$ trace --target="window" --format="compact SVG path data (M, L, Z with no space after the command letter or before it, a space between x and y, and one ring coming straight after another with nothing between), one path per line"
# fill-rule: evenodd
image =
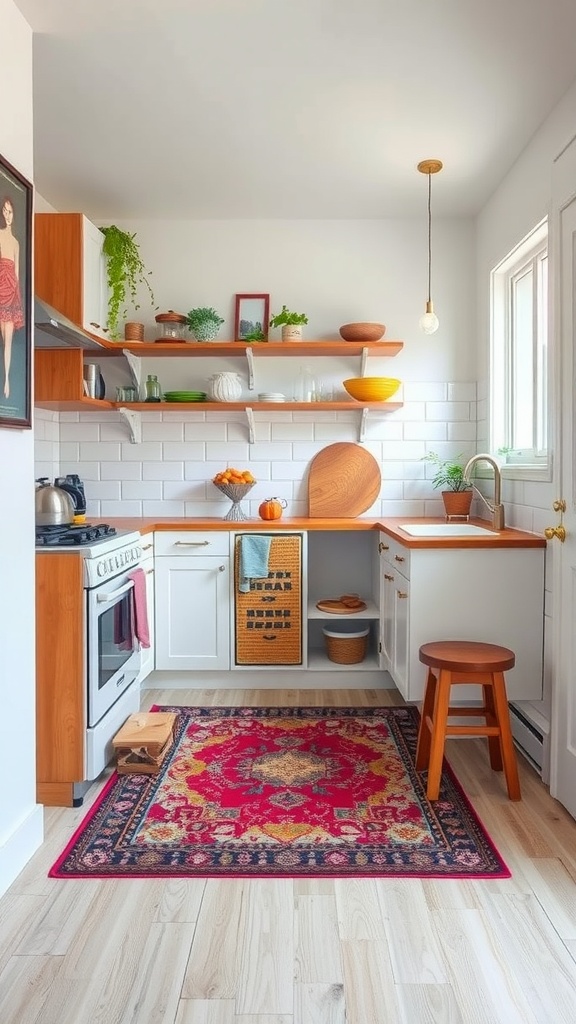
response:
M491 430L490 447L492 451L505 450L508 464L548 469L548 236L547 221L543 221L491 272Z

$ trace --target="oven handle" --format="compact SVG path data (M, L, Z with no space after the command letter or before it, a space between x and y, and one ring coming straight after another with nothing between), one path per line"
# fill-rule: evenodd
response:
M130 581L111 593L99 593L95 596L98 603L105 603L116 600L120 596L126 593L135 586L133 581Z

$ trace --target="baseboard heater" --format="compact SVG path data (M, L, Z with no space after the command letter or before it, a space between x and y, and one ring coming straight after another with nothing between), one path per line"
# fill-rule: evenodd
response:
M515 743L541 777L543 773L545 736L513 703L509 707L512 733Z

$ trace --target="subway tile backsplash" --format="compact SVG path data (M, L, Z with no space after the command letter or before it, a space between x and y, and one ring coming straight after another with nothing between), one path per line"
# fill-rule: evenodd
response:
M328 444L341 441L357 442L361 412L288 411L274 408L255 414L255 444L249 443L247 418L241 413L224 409L218 413L149 411L142 415L142 443L131 445L126 425L117 413L57 413L37 408L35 420L36 476L76 472L85 480L88 512L91 517L133 516L224 517L231 503L210 484L214 474L228 465L251 469L258 482L243 503L248 514L256 516L260 501L275 494L288 502L287 516L307 515L306 485L310 460ZM477 404L477 388L474 382L406 382L403 387L403 408L384 415L369 411L365 423L365 447L380 463L383 481L380 496L365 516L415 516L444 514L440 495L431 486L432 467L421 461L428 450L436 450L444 457L474 454L477 450L477 411L485 416L485 400Z

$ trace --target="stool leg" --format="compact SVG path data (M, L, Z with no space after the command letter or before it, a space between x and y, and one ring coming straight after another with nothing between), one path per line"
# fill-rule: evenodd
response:
M428 768L430 755L431 737L431 726L427 724L427 720L432 718L435 700L437 680L431 668L429 668L423 704L421 713L415 763L415 767L417 771L422 771Z
M499 725L494 702L493 682L482 686L486 721L489 726L494 726ZM501 771L503 767L500 737L496 736L488 736L489 757L491 768L496 771Z
M500 731L502 759L509 797L512 800L521 800L521 795L515 751L511 730L504 676L502 672L494 672L493 677L493 689L496 714Z
M427 789L427 796L429 800L437 800L439 795L447 722L449 709L452 674L450 670L440 669L436 692L436 697L432 723L431 750L429 762Z

